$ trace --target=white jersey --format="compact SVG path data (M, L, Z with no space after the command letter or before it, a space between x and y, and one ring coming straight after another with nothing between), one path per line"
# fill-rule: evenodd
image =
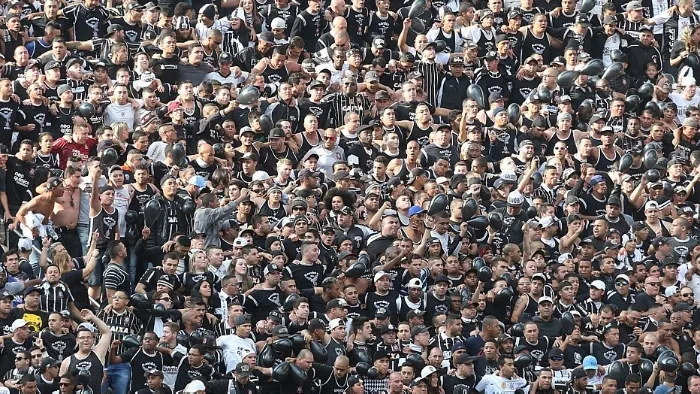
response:
M249 338L242 338L234 334L226 335L217 338L217 345L221 347L223 352L224 358L226 365L226 372L230 372L235 369L236 365L240 363L245 355L251 352L256 353L255 343Z
M524 378L516 377L513 379L508 379L495 375L485 375L480 381L475 388L476 391L485 393L486 394L512 394L519 389L523 389L528 385L527 382ZM523 390L527 392L528 390Z

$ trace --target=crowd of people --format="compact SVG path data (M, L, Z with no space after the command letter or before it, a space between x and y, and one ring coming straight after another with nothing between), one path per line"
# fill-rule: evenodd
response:
M700 393L700 152L700 93L700 15L693 0L628 1L560 0L325 0L107 1L8 0L0 8L0 226L0 394L257 394L471 394Z

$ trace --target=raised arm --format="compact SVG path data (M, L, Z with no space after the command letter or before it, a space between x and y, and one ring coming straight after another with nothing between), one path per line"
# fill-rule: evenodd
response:
M92 192L90 202L90 216L92 217L97 216L100 212L102 208L99 196L99 181L102 173L102 169L96 169L92 177L92 186L91 184Z

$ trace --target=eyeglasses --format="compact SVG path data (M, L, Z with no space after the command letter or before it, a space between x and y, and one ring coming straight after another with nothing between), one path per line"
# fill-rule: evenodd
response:
M161 301L171 301L171 298L167 297L165 298L158 299Z
M121 296L113 296L112 299L114 300L127 299L127 297Z
M259 194L264 193L264 189L252 189L252 192Z
M15 361L21 361L27 359L23 357L17 357L16 356Z
M291 209L294 211L305 211L305 208L301 207L295 207Z
M659 286L660 284L660 282L650 282L646 284L649 284L647 285L655 286Z
M690 297L694 296L694 293L681 293L681 296L684 297Z
M65 382L61 382L60 381L59 386L64 387L70 386L72 384Z

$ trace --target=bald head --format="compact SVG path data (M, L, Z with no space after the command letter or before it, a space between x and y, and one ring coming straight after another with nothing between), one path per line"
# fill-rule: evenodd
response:
M347 30L347 22L345 18L341 16L337 16L332 20L332 25L333 29L338 30Z

